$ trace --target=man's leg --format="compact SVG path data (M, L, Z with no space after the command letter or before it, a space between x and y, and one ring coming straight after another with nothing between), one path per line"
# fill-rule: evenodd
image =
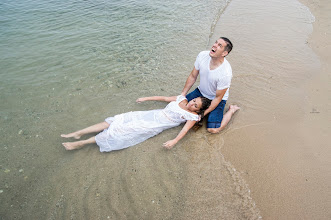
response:
M230 105L229 109L223 117L224 108L226 103L225 99L224 101L223 99L220 104L209 114L207 125L207 131L211 133L218 133L227 125L230 120L232 116L236 111L240 109L237 105Z
M195 89L195 90L190 93L186 95L187 100L190 101L195 98L203 96L198 88Z

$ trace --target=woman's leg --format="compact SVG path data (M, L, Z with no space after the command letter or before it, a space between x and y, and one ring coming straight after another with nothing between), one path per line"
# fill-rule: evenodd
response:
M81 148L86 145L89 144L97 143L96 142L95 137L96 136L92 137L86 140L83 140L74 142L70 142L62 143L62 144L66 149L67 150L73 150Z
M61 137L67 138L71 138L72 137L76 139L80 139L80 137L86 134L93 133L97 133L109 127L109 124L106 122L103 122L99 123L75 132L67 134L61 134Z

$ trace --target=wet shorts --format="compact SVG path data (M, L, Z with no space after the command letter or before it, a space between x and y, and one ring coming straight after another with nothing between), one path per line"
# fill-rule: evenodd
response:
M207 121L207 128L218 128L222 125L221 124L223 117L224 110L226 102L226 100L222 100L219 104L213 111L209 113ZM203 96L197 87L196 89L187 95L186 97L188 100L189 101L193 99L198 97Z

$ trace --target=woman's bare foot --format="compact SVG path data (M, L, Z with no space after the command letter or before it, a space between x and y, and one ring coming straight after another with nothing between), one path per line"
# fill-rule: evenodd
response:
M238 110L241 108L236 105L230 105L229 108L229 110L231 110L233 114Z
M79 139L80 139L82 135L81 135L77 132L72 132L74 133L65 134L61 134L61 137L68 138L72 138L72 137L78 140Z
M73 150L78 149L84 146L86 144L79 142L81 141L76 141L78 142L70 142L62 143L62 144L66 149L67 150Z

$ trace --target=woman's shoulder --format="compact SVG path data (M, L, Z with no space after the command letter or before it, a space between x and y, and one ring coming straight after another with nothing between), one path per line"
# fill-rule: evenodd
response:
M198 113L194 112L190 112L186 111L185 115L185 119L188 120L195 121L199 121L199 119L200 117Z
M187 100L186 97L182 95L178 95L176 100L178 103L184 101L182 100Z

